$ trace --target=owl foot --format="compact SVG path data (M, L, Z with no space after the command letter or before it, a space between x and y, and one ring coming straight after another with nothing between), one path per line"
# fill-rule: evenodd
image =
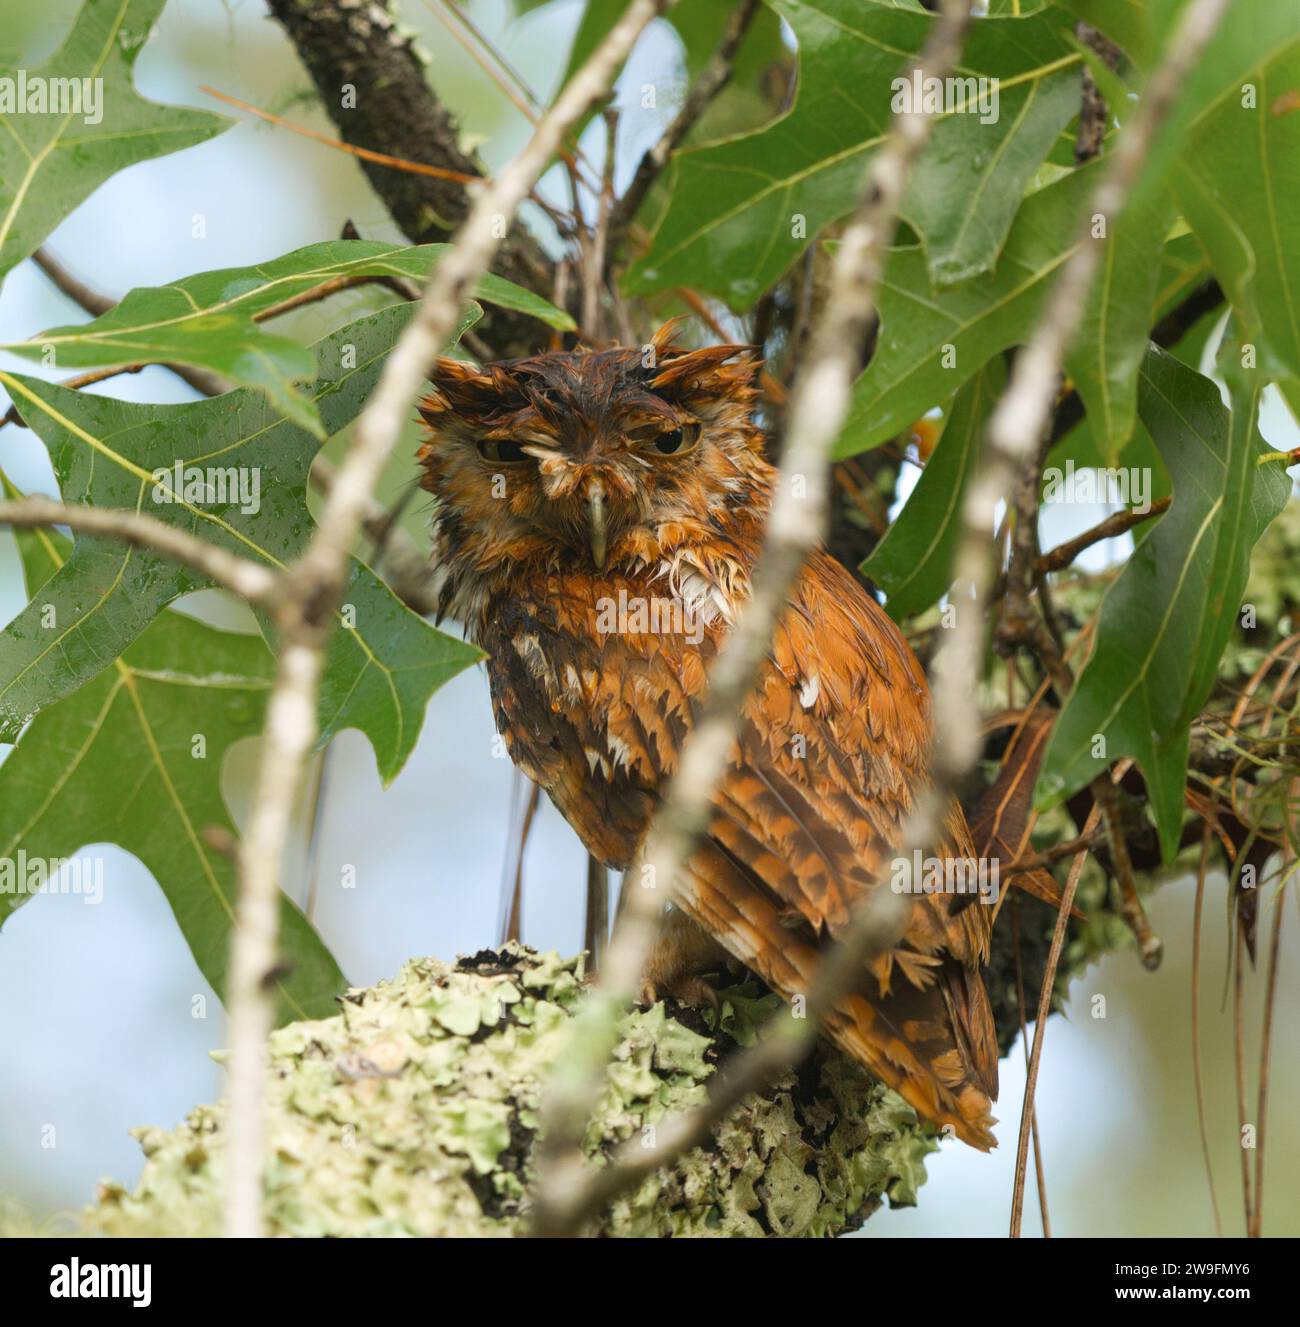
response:
M720 1014L719 998L713 985L698 975L683 973L664 981L657 982L647 981L641 986L640 1003L648 1007L666 996L672 996L681 1004L700 1009L709 1007L716 1017Z

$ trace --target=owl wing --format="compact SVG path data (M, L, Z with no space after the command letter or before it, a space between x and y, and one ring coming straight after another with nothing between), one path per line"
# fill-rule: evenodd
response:
M919 665L891 621L839 563L820 553L806 567L744 713L736 746L714 799L706 839L677 890L681 909L788 1000L808 991L825 940L844 932L852 907L872 889L887 888L887 868L915 789L924 781L929 698ZM638 629L592 630L617 584L579 574L547 577L531 594L522 585L491 623L489 667L498 724L516 761L545 788L594 855L620 869L630 863L702 700L717 637ZM997 1052L992 1016L978 968L987 957L992 908L952 908L959 896L919 895L899 945L877 959L859 987L827 1020L828 1035L919 1109L978 1147L991 1147L989 1104L996 1092ZM959 807L947 821L948 853L975 857ZM630 584L629 599L645 598L646 586Z
M824 554L813 558L798 584L754 694L746 707L734 757L715 796L709 827L710 845L697 857L681 890L682 908L786 997L808 990L825 938L842 935L854 906L876 889L890 888L891 865L916 788L923 785L929 728L929 697L919 664L891 621L840 564ZM997 1090L997 1045L992 1013L978 968L987 960L993 910L959 894L918 895L899 945L876 959L858 992L834 1011L827 1028L832 1038L902 1094L927 1118L951 1125L959 1136L981 1148L991 1146L989 1105ZM955 804L947 817L941 857L976 859L964 818Z

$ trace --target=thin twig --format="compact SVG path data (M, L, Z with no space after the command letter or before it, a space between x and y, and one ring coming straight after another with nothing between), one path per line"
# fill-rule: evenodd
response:
M1028 1154L1028 1144L1031 1125L1034 1118L1034 1102L1046 1025L1049 1016L1057 969L1071 909L1086 856L1081 853L1072 864L1062 896L1052 940L1045 966L1036 1015L1034 1036L1029 1058L1021 1117L1012 1201L1010 1237L1020 1237ZM1100 818L1099 806L1095 802L1084 827L1084 833L1090 833L1096 829Z
M425 0L427 8L515 107L535 127L540 117L537 99L522 78L481 30L473 24L465 13L448 0ZM580 162L595 175L580 146L576 145L574 152L563 146L559 152L563 160L575 167ZM510 86L511 81L518 88L518 92ZM595 192L589 181L584 183Z
M509 818L509 848L503 867L501 886L498 930L499 944L522 940L524 865L526 849L540 801L541 786L529 779L518 767L514 767L512 778L511 804Z
M32 261L64 295L93 316L99 316L113 308L115 302L89 286L76 277L56 259L43 245L32 254Z
M603 344L605 340L605 312L601 296L606 288L609 222L613 200L613 175L616 161L619 114L616 108L607 108L604 113L606 140L604 167L597 206L597 217L590 244L586 251L587 269L585 284L582 327Z
M193 568L216 583L258 606L273 602L278 584L278 575L266 567L236 555L147 514L127 510L67 504L36 496L10 502L0 502L0 525L28 529L61 525L80 532L116 539L133 546L150 549Z
M586 899L584 929L584 947L588 955L587 970L589 976L594 977L598 974L608 942L609 926L609 877L608 868L594 856L588 855L586 881Z
M1035 569L1040 573L1056 572L1070 566L1081 552L1103 540L1117 536L1162 513L1170 507L1171 497L1166 496L1152 502L1146 510L1129 509L1114 513L1094 526L1039 557Z
M1259 1238L1262 1234L1265 1135L1268 1101L1273 1024L1276 1000L1282 925L1287 896L1285 879L1276 892L1265 985L1263 1022L1261 1036L1260 1067L1256 1115L1255 1198L1253 1217L1247 1232L1250 1237ZM1287 834L1283 849L1284 870L1296 857L1294 836ZM1291 781L1292 795L1300 793L1300 779Z
M657 1146L623 1148L598 1171L586 1167L579 1146L592 1101L598 1096L620 1013L635 993L662 922L663 905L691 856L734 743L741 707L752 689L792 585L825 529L829 487L827 459L846 413L863 337L874 315L874 300L884 253L895 232L900 200L912 165L928 140L932 117L906 111L895 118L890 135L872 163L864 199L844 231L834 261L830 295L791 400L787 435L766 535L748 599L711 668L709 692L646 840L638 883L628 886L600 979L577 1019L570 1053L562 1057L543 1105L543 1146L535 1203L535 1227L540 1234L572 1234L614 1193L698 1141L741 1099L799 1057L816 1036L820 1018L860 979L865 962L897 939L908 911L902 897L885 889L872 890L854 914L843 940L825 956L807 997L806 1018L780 1017L756 1047L721 1070L704 1105L657 1126ZM971 15L966 0L948 0L919 61L924 74L942 77L957 60ZM939 816L928 803L924 814L931 829Z
M1240 1158L1244 1222L1247 1234L1253 1229L1255 1207L1250 1158L1246 1135L1249 1127L1245 1057L1244 994L1245 969L1247 958L1244 918L1241 907L1233 909L1234 958L1232 979L1233 983L1233 1023L1234 1075L1237 1094L1238 1126L1237 1142Z
M1017 1009L1022 1047L1027 1075L1030 1067L1029 1042L1025 1010L1026 998L1022 964L1020 922L1021 900L1017 894L1012 900L1011 916L1012 926L1012 941L1017 997ZM1046 1239L1052 1237L1047 1202L1045 1172L1036 1109L1034 1105L1030 1113L1035 1172L1043 1234Z
M734 58L759 8L759 0L740 0L729 18L718 47L695 81L676 116L659 140L642 156L634 175L613 213L611 229L615 250L620 238L636 215L672 154L682 143L708 107L731 79Z
M266 1041L274 1018L270 980L277 966L280 870L289 833L291 813L304 762L317 736L316 709L323 654L353 545L371 509L374 491L432 362L453 336L461 307L488 266L519 207L554 156L569 128L608 91L641 32L672 0L635 0L560 94L523 150L478 196L450 251L435 269L413 317L387 359L378 382L357 422L350 450L337 473L314 536L299 561L287 569L277 616L280 644L277 676L269 704L247 830L241 845L239 894L227 992L230 1038L228 1127L224 1230L233 1237L262 1235L262 1186Z
M1194 906L1191 966L1191 1028L1194 1086L1200 1141L1217 1237L1222 1237L1223 1231L1210 1149L1200 1042L1200 979L1203 906L1210 845L1213 840L1212 828L1208 820L1204 822Z
M208 85L199 85L199 91L262 120L333 149L369 162L410 173L464 185L482 183L482 176L403 158L353 145L255 106L233 95L222 92Z

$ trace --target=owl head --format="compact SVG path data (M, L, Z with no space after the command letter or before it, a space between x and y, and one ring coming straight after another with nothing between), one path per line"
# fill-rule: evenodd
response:
M423 487L435 496L436 557L453 578L509 573L511 565L540 559L556 570L581 566L598 571L651 563L692 537L718 537L750 511L761 520L772 470L762 456L762 433L753 420L757 358L749 347L729 344L688 351L674 343L675 323L668 323L645 348L560 352L478 366L448 358L439 359L430 378L435 389L419 406L429 434L419 453Z

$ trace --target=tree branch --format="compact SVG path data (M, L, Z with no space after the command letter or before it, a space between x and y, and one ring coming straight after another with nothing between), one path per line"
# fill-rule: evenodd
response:
M35 496L15 501L0 501L0 525L27 529L63 525L77 531L114 538L136 547L149 548L194 569L253 604L267 606L273 602L279 579L275 572L146 514L126 510L67 504Z
M690 89L682 106L664 134L642 157L632 179L613 212L610 225L611 251L617 251L620 239L630 225L671 155L682 143L716 96L723 90L731 79L733 62L759 8L759 0L740 0L729 19L718 47Z
M574 124L592 104L607 95L642 29L672 0L635 0L543 117L526 147L477 198L451 249L434 270L415 314L387 359L377 384L357 422L350 450L336 476L314 536L299 561L285 571L285 598L278 608L279 661L253 793L253 809L239 855L240 883L228 987L230 1114L231 1134L225 1214L228 1235L261 1235L266 1042L273 1022L270 987L277 961L279 873L288 836L291 810L304 761L316 737L316 703L324 649L352 547L370 509L374 490L432 362L454 332L460 308L500 247L500 237ZM313 5L313 16L337 11L335 3ZM373 4L358 26L369 30L375 22ZM411 60L409 44L397 46Z
M1163 513L1170 505L1172 499L1166 496L1152 502L1146 511L1130 509L1117 512L1106 518L1095 526L1038 557L1035 564L1035 571L1040 574L1058 571L1070 566L1081 553L1095 544L1124 533L1138 525Z
M458 127L429 84L412 38L404 33L390 10L390 0L268 0L268 7L292 41L342 139L358 147L476 177L487 174L480 160L460 148ZM372 161L362 161L362 171L400 229L414 244L447 240L469 215L472 201L463 184L399 170ZM502 243L492 270L529 290L544 292L553 286L553 264L538 241L517 223ZM488 308L479 330L501 357L533 353L538 349L536 321L512 311Z

